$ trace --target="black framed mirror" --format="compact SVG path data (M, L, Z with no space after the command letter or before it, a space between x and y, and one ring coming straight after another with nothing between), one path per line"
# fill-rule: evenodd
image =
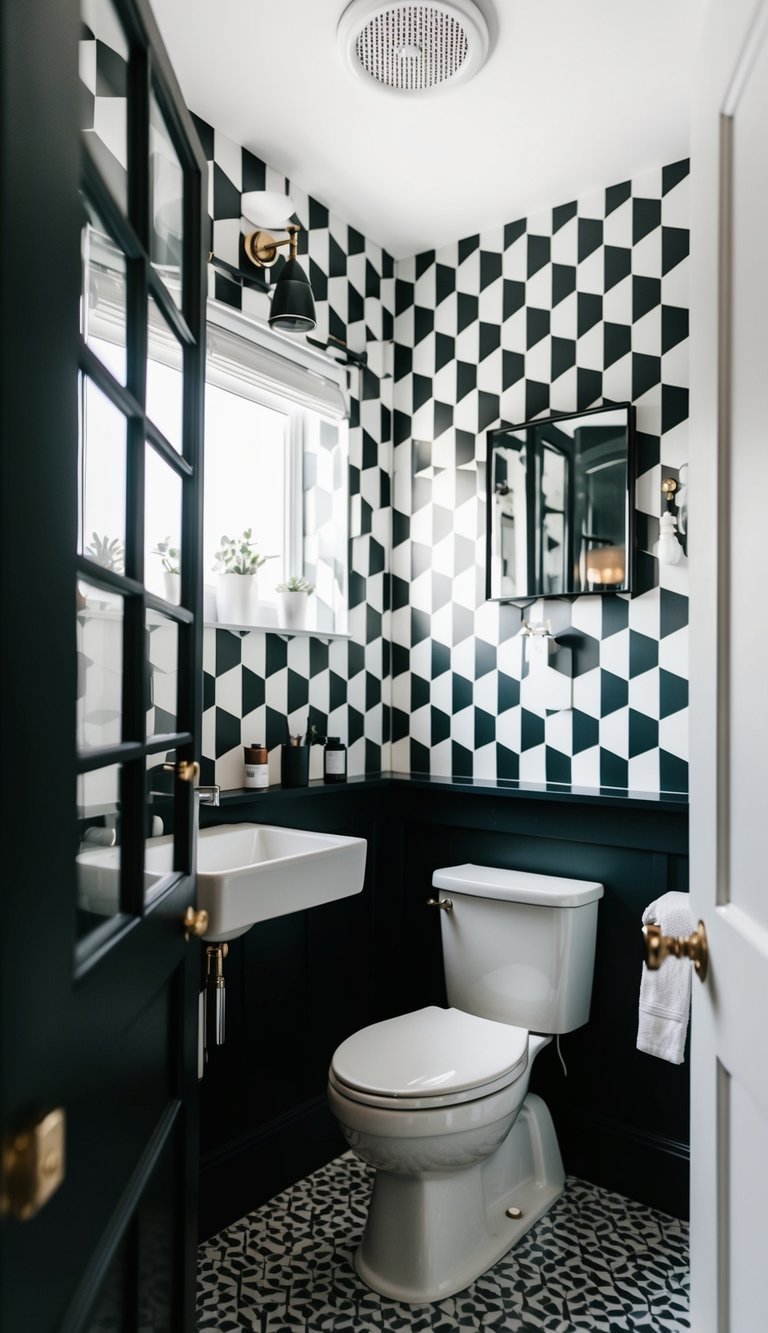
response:
M572 414L557 415L491 431L488 436L487 481L486 599L508 601L536 598L614 592L631 593L634 559L634 407L625 403Z

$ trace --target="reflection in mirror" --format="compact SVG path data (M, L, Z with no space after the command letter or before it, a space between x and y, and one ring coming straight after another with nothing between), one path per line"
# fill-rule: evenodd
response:
M487 598L498 600L591 593L631 591L633 532L633 408L626 404L573 415L552 417L489 433L488 455Z

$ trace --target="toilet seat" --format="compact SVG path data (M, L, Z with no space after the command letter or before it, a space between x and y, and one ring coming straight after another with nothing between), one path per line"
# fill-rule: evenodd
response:
M458 1011L431 1006L370 1026L352 1035L336 1049L328 1080L340 1094L362 1104L394 1110L434 1109L443 1106L454 1106L488 1096L516 1081L528 1066L528 1030Z

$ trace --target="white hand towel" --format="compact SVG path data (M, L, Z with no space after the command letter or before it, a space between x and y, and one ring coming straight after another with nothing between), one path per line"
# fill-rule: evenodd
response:
M667 957L658 971L650 971L643 962L640 992L637 1049L675 1064L683 1063L691 997L691 960ZM688 893L668 892L648 906L643 913L642 924L658 924L665 935L690 935L696 926L689 905Z

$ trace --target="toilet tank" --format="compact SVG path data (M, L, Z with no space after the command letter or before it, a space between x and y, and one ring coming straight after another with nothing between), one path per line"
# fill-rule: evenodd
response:
M447 997L450 1007L545 1034L566 1033L588 1021L594 965L598 901L603 895L602 884L505 869L467 864L435 870L432 883L453 904L452 910L440 912Z

